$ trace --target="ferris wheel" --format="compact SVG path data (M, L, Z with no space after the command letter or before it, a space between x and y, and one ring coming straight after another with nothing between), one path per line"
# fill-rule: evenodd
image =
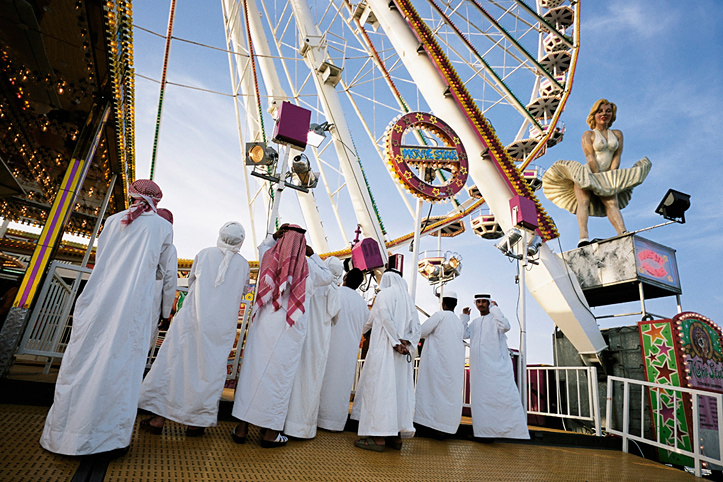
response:
M403 161L401 167L390 160L389 127L409 114L427 116L420 124L409 122L400 141L405 144L449 148L455 126L450 122L452 135L445 135L429 96L424 90L424 78L410 57L423 55L448 82L447 91L438 91L438 96L467 96L468 109L485 118L502 146L494 155L510 163L532 191L539 189L542 170L529 165L564 138L564 127L560 119L575 73L579 32L579 3L560 0L390 0L308 0L266 1L222 0L232 78L242 150L254 145L267 161L254 178L247 169L246 186L251 219L266 219L274 200L273 180L302 188L293 191L316 251L343 254L358 224L363 234L390 248L410 242L420 199L435 204L445 201L426 221L427 230L452 236L464 230L462 219L472 214L472 230L488 240L503 234L492 214L480 214L484 191L458 173L459 164L423 160ZM275 155L268 155L275 118L284 100L312 111L310 122L323 137L318 147L308 146L304 153L284 146L289 172L271 172L277 169ZM401 52L395 36L402 31L418 40L417 52ZM403 179L406 172L424 186L422 194ZM437 195L454 180L463 184L450 195ZM491 154L468 152L470 164ZM400 20L391 27L384 23L393 12ZM282 207L294 197L286 193ZM254 226L254 235L261 235L261 226Z

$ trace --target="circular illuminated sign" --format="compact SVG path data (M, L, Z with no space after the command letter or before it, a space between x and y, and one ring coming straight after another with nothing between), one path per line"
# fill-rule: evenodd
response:
M463 146L454 131L442 120L431 114L419 112L413 112L401 116L392 123L387 132L386 141L386 157L396 177L409 192L429 202L447 201L459 192L465 184L468 176L468 159ZM424 139L414 145L405 143L409 138ZM435 145L421 145L429 141Z

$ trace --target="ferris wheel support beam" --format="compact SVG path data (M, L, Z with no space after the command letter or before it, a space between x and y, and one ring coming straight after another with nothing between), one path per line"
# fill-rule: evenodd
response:
M227 29L227 36L231 35L236 52L251 52L251 47L246 51L242 40L240 15L244 14L248 29L247 39L256 55L254 59L259 68L269 100L267 111L274 117L281 102L288 98L276 74L271 51L260 21L261 17L254 1L238 0L223 0L224 11L229 13ZM297 198L309 235L312 246L319 252L329 252L328 243L324 233L316 204L312 194L297 192ZM266 140L260 111L257 116L252 115L257 109L250 109L246 101L245 106L251 139L257 141ZM249 65L237 63L239 72L245 82L241 82L245 100L256 94L258 87L252 84L258 80L248 75ZM278 211L278 203L271 200L268 190L264 188L264 202L268 212L269 205L276 206ZM247 198L251 191L248 180L248 174L244 168ZM249 201L249 208L255 240L255 231L251 201ZM242 152L246 152L241 131L240 134ZM291 150L289 155L293 157L301 151ZM276 189L277 195L281 195L283 189ZM237 123L240 119L237 112ZM281 171L282 177L286 173Z
M499 223L505 231L513 227L509 203L513 196L513 192L500 172L490 160L483 158L488 149L459 103L451 96L444 94L449 91L449 86L425 51L419 48L420 42L399 10L396 3L391 5L387 0L367 0L386 35L398 53L434 114L445 120L455 131L464 145L469 156L469 173L482 193ZM581 289L576 279L561 275L565 273L564 262L552 253L546 243L540 248L540 264L533 267L526 275L530 291L554 321L567 335L586 363L598 360L597 355L607 347L595 319L581 295Z
M384 263L388 259L383 232L375 214L371 197L367 189L356 152L352 148L353 142L334 83L325 79L322 70L323 65L328 71L333 67L326 62L328 56L326 50L325 39L311 17L309 5L305 0L291 0L290 2L300 33L300 52L312 74L327 121L334 126L329 130L345 177L357 220L365 236L375 239L379 244Z
M230 73L234 103L234 108L237 124L239 142L242 156L245 150L244 134L242 128L241 112L239 106L239 94L241 91L241 98L245 100L244 93L251 88L249 76L244 76L244 71L240 66L238 60L239 54L243 52L242 44L232 37L231 30L231 26L233 22L232 18L238 19L238 11L234 15L235 8L227 2L222 2L222 9L224 20L224 29L228 54ZM243 168L244 180L252 239L254 246L258 246L254 218L255 218L252 207L253 203L251 192L249 176L247 170ZM234 65L239 65L238 72L241 78L237 78L237 73ZM268 193L263 190L266 197L268 197ZM244 104L244 110L246 110L245 103Z

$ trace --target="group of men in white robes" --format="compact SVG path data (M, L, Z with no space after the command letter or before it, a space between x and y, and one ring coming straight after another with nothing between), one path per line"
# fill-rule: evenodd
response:
M245 443L250 423L261 427L261 447L270 448L285 446L289 437L314 438L318 427L334 431L345 429L361 334L371 328L370 344L354 400L351 418L359 421L357 447L368 450L401 449L402 439L414 436L414 423L447 433L455 433L460 423L463 391L465 340L469 338L473 426L475 437L529 438L525 414L514 382L505 333L511 326L489 295L476 295L476 304L481 316L469 322L469 307L459 319L454 313L457 295L450 291L443 299L443 309L420 326L416 308L401 273L389 269L383 274L372 310L356 290L364 280L364 273L353 268L338 286L344 271L341 262L332 256L325 262L307 245L302 227L286 224L259 245L260 264L257 297L231 414L241 421L231 435L236 443ZM140 423L142 429L160 435L166 419L187 425L187 436L203 435L205 428L216 424L219 400L224 386L227 358L235 339L239 308L249 280L249 263L238 253L246 235L239 222L222 226L216 246L202 250L193 261L186 300L173 321L150 373L142 380L148 348L159 318L168 319L176 290L177 257L173 242L172 214L157 212L162 192L151 180L137 180L129 189L133 200L129 209L108 218L98 244L95 268L75 307L73 328L56 384L55 397L41 437L41 445L49 451L69 455L83 455L128 448L138 406L154 415ZM414 361L420 336L426 339L415 395Z

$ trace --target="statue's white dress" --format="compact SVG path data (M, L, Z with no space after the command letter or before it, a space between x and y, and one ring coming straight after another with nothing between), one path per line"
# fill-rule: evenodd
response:
M599 167L599 173L593 173L587 165L583 165L576 161L561 160L554 163L547 171L543 177L543 190L547 198L559 207L576 215L577 209L577 201L574 190L574 184L592 193L589 209L589 214L593 216L602 217L606 216L606 210L599 197L608 197L616 195L619 209L624 208L630 201L633 189L644 181L652 165L646 156L637 162L630 168L610 170L614 154L619 144L617 136L609 129L607 138L594 128L593 150Z

